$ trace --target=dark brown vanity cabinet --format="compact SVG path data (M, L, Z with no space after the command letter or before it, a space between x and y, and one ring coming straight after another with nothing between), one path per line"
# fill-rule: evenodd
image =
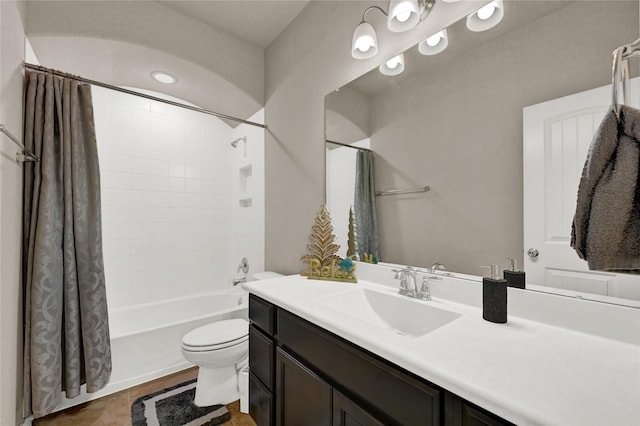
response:
M249 310L251 322L249 335L250 389L250 414L259 426L331 426L430 425L447 426L508 425L509 423L473 406L460 398L309 322L254 295L250 295Z
M275 306L251 294L249 301L249 315L251 322L249 329L249 363L250 367L249 382L249 411L251 416L258 425L274 425L275 389L275 344L273 338L275 315Z
M444 426L503 426L512 425L512 423L508 422L489 413L473 405L451 393L447 392L444 402L444 409L446 414Z
M276 425L307 425L332 426L332 387L318 376L280 348L276 348Z
M333 426L384 426L384 424L373 417L366 411L335 389L334 388L332 402L333 400Z

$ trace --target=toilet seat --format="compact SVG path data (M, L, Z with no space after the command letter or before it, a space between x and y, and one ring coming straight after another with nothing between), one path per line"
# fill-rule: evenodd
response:
M243 319L231 319L216 322L199 327L184 335L182 342L182 346L183 350L194 352L201 352L218 350L241 344L248 340L248 330L249 322Z

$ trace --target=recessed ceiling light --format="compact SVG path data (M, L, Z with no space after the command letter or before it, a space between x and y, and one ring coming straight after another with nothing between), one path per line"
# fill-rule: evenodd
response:
M155 71L151 73L151 75L155 80L161 83L168 84L172 84L176 82L177 80L175 77L167 73L158 71Z

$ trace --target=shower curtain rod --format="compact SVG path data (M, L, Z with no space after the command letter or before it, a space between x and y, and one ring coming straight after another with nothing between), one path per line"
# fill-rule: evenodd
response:
M370 149L366 148L358 147L351 145L339 142L326 139L325 142L328 143L342 146L358 150L372 152L374 152Z
M131 90L126 89L113 85L77 76L41 66L23 62L23 68L38 72L49 73L57 76L69 78L81 82L113 90L131 95L145 98L151 100L194 111L241 123L258 127L265 129L266 125L211 111L209 110L180 103L160 98Z

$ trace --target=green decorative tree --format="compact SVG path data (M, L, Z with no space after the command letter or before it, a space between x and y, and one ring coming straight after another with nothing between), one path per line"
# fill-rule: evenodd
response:
M300 258L302 262L307 263L312 259L316 259L320 262L321 266L330 266L333 259L340 262L341 258L336 254L341 246L335 243L335 237L330 215L326 205L323 204L316 217L309 239L307 246L308 253ZM307 276L307 271L303 271L302 274Z

